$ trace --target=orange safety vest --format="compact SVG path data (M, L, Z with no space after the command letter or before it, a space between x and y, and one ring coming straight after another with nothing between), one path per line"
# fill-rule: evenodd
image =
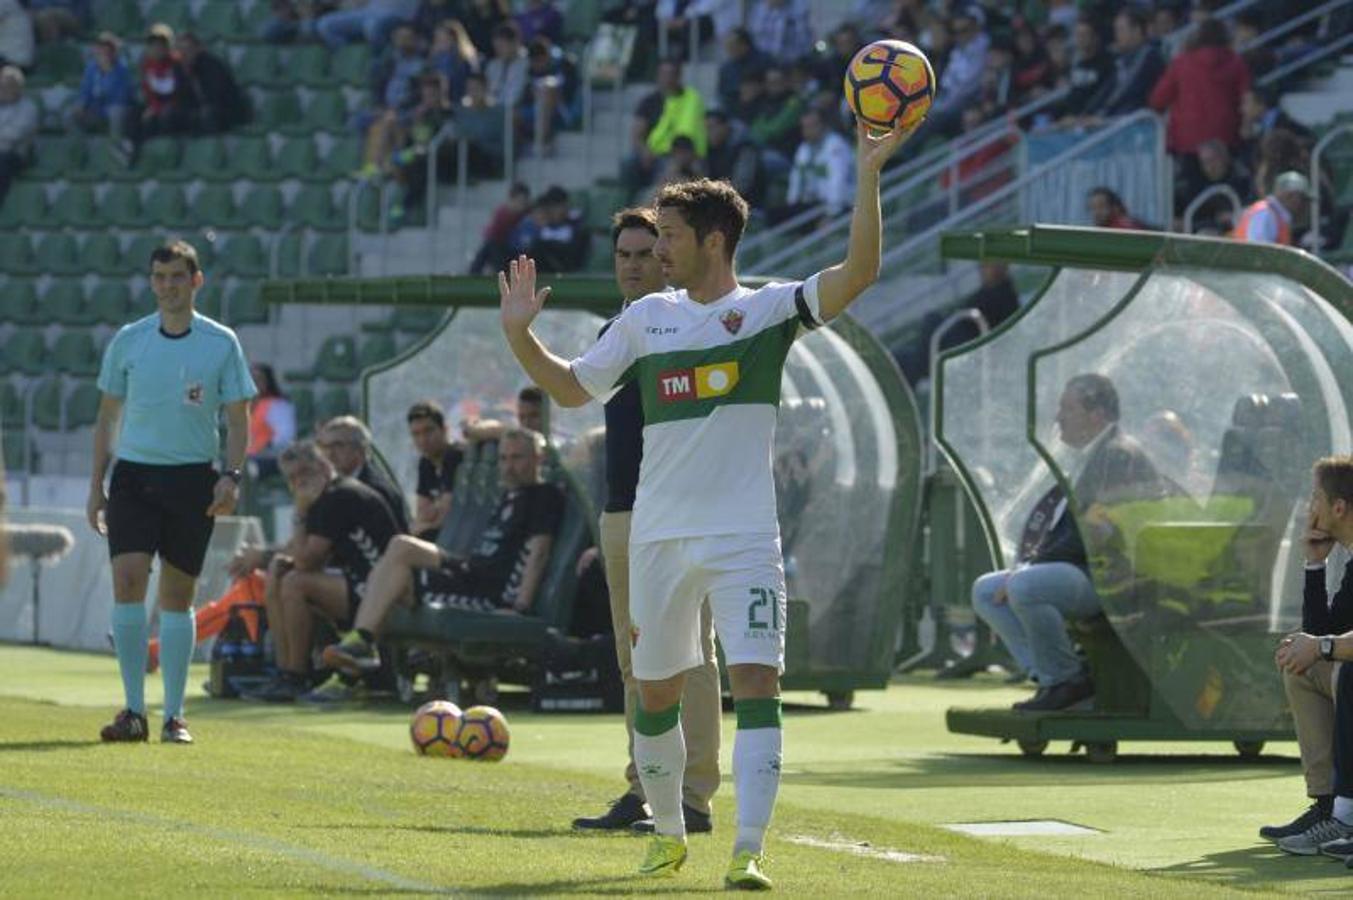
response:
M268 414L271 407L279 398L270 396L255 400L251 407L251 411L249 431L249 441L246 453L249 457L256 455L268 447L272 442L275 435L271 426L268 421Z
M1292 245L1291 227L1289 221L1277 210L1270 207L1271 198L1266 197L1252 204L1244 209L1230 237L1240 240L1246 240L1250 221L1259 211L1269 209L1278 223L1278 234L1277 243L1283 245Z

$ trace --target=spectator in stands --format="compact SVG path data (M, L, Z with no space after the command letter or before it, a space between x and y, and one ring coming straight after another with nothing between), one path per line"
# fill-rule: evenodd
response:
M530 208L530 190L524 183L516 182L511 186L507 201L497 208L483 233L481 244L471 263L467 274L474 275L491 274L505 270L513 253L512 235Z
M370 463L372 435L367 425L355 416L343 415L323 423L316 431L316 444L340 476L354 478L372 489L382 497L393 514L400 534L408 533L408 511L404 496L381 470Z
M252 477L256 479L266 478L278 472L277 458L281 451L297 438L297 425L295 407L280 387L273 367L266 363L253 363L250 369L258 394L250 407L249 441L246 450Z
M275 680L244 696L268 702L291 702L306 693L309 683L312 636L317 619L322 616L342 630L351 626L369 571L398 532L394 516L380 495L355 479L340 476L312 440L290 445L279 459L296 507L289 553L276 553L269 563L265 600L278 670ZM338 568L342 574L329 574L327 567Z
M247 95L240 88L228 64L220 57L206 50L197 36L189 31L177 36L176 44L187 78L188 91L191 97L188 105L195 115L197 131L212 134L229 131L248 122L250 113Z
M455 19L440 21L432 30L433 39L428 56L428 65L445 79L447 97L453 107L460 103L466 92L466 82L470 74L480 71L480 56L463 24Z
M1091 112L1091 104L1112 81L1115 69L1113 58L1105 49L1099 33L1092 19L1083 16L1076 24L1073 31L1074 57L1069 76L1070 90L1061 105L1062 124L1076 124L1078 118Z
M1148 40L1146 15L1138 9L1129 7L1120 11L1114 18L1114 44L1113 71L1101 88L1087 103L1086 113L1093 119L1087 122L1083 116L1081 125L1097 125L1096 119L1127 114L1143 108L1147 105L1151 91L1164 71L1164 61L1156 45Z
M457 133L467 139L469 146L469 166L471 174L480 177L497 172L501 169L505 154L505 111L490 98L487 77L480 73L473 73L466 78L466 93L455 113Z
M545 442L537 432L512 428L501 437L497 461L502 491L498 504L470 557L458 560L433 542L405 536L394 538L370 575L353 629L339 643L324 649L325 663L352 676L378 670L381 661L375 642L389 613L396 605L419 604L477 612L529 615L536 603L556 533L562 519L564 499L558 488L541 482L539 468Z
M581 117L578 75L573 65L564 54L542 37L531 41L527 56L528 63L529 89L524 95L524 102L519 111L518 127L521 132L534 138L534 147L545 157L553 157L555 153L554 136L557 128L574 126Z
M823 87L829 87L834 90L843 83L846 70L850 62L864 43L859 30L854 24L848 22L839 26L832 32L827 52L814 59L813 73L819 85Z
M979 288L962 301L962 306L977 309L982 315L989 329L994 330L1018 311L1020 307L1019 296L1009 272L1009 267L1006 263L992 262L982 262L979 267L981 283Z
M419 455L414 517L410 527L410 533L426 540L435 540L452 505L455 475L464 458L462 446L448 440L444 410L432 400L425 400L413 404L407 412L406 419L412 441Z
M526 8L515 17L523 41L529 45L538 37L545 37L551 45L559 45L563 37L563 20L562 16L551 0L527 0Z
M764 204L765 184L760 152L745 136L746 128L742 123L730 120L726 113L718 109L706 112L707 152L705 163L705 174L712 179L729 181L753 208L759 208Z
M602 21L609 24L635 29L635 47L657 47L657 0L611 0L602 14ZM648 54L633 53L626 73L631 77L646 76L646 67L651 58Z
M681 64L673 59L659 63L657 75L657 89L641 101L631 123L631 155L622 165L621 180L631 196L651 183L656 174L658 160L670 151L673 139L679 135L689 136L696 145L697 155L703 157L706 150L706 136L704 130L704 101L696 88L683 84Z
M33 25L29 12L16 0L0 0L0 66L11 65L26 69L30 68L34 61L34 36Z
M853 196L853 172L854 150L841 135L827 128L821 113L815 109L808 109L801 116L802 141L794 157L785 205L767 211L772 225L813 209L819 214L811 228L823 227L829 219L845 212Z
M522 387L516 396L515 415L518 428L538 433L544 436L548 434L547 427L548 398L540 387L532 384ZM475 443L499 441L510 428L505 422L493 419L476 419L462 422L462 432L468 442Z
M1101 228L1143 230L1149 227L1129 214L1122 198L1113 190L1105 186L1099 186L1091 190L1087 196L1087 208L1093 225Z
M741 24L740 12L732 13L727 9L730 5L718 0L658 0L655 9L655 17L667 40L666 54L669 58L686 60L693 27L696 31L697 39L702 42L708 40L714 33L726 34L728 27L716 29L715 18L729 19L729 24Z
M356 0L345 8L326 13L317 20L315 26L317 35L330 49L337 50L346 44L365 39L374 51L384 46L392 31L398 24L411 22L418 10L418 0Z
M741 82L748 72L764 68L769 60L757 49L747 29L740 26L731 30L724 40L725 61L719 65L717 86L720 102L726 109L735 107L739 99Z
M1033 98L1037 94L1056 87L1056 73L1044 42L1028 21L1021 20L1016 23L1013 31L1014 57L1012 65L1012 90L1022 103ZM1062 33L1061 42L1065 43L1065 34Z
M312 40L316 38L316 25L319 17L331 11L335 4L318 0L270 0L270 12L259 31L260 39L270 43L289 43L299 40Z
M1308 177L1294 170L1281 173L1275 180L1273 192L1245 209L1241 215L1231 236L1241 241L1278 244L1289 246L1294 245L1295 226L1301 223L1306 217L1312 192Z
M165 23L155 23L149 30L139 68L141 85L142 107L133 138L138 143L153 136L182 134L190 130L194 112L190 105L192 97L188 76L177 53L172 50L173 30Z
M111 32L101 32L92 44L91 57L85 68L80 85L78 103L71 108L67 123L73 128L87 132L108 132L115 138L120 138L129 112L134 100L134 83L130 70L121 57L121 40Z
M1221 185L1229 186L1242 204L1251 194L1251 178L1234 159L1226 145L1219 140L1211 140L1199 145L1195 160L1186 161L1181 167L1182 176L1175 186L1175 215L1182 215L1187 208L1203 191ZM1235 205L1229 198L1219 195L1205 201L1196 211L1192 220L1194 232L1204 231L1209 234L1225 234L1234 227Z
M1155 7L1150 24L1150 39L1160 42L1165 41L1171 35L1178 30L1182 23L1179 8L1169 3L1161 3Z
M742 120L748 125L750 140L765 151L765 162L775 173L788 174L791 160L798 148L801 136L801 117L806 108L803 98L795 92L783 67L772 66L765 69L764 98L755 117Z
M1150 106L1159 112L1167 112L1167 147L1170 152L1179 155L1195 153L1199 145L1208 140L1220 140L1230 147L1238 146L1240 98L1250 86L1250 74L1244 62L1230 47L1225 24L1209 17L1198 25L1190 47L1172 60L1150 95Z
M949 134L957 130L960 124L962 110L976 98L980 90L990 39L983 29L985 24L985 14L979 6L969 6L960 10L952 19L955 43L943 71L944 89L937 94L935 106L930 116L931 127L942 134Z
M1233 45L1243 58L1253 78L1260 78L1278 64L1278 52L1271 44L1241 51L1249 42L1259 37L1264 30L1261 16L1249 10L1238 12L1233 21L1232 28Z
M1088 562L1080 528L1112 528L1102 514L1104 506L1119 499L1136 500L1159 496L1165 485L1142 448L1119 428L1119 398L1112 382L1098 373L1073 376L1062 393L1056 418L1060 440L1085 456L1070 499L1057 484L1039 499L1026 524L1014 567L982 576L973 584L972 601L976 612L999 635L1020 667L1035 678L1039 686L1034 698L1013 705L1016 710L1035 712L1065 709L1092 699L1095 690L1089 674L1070 642L1065 621L1068 617L1083 618L1098 614L1102 608L1088 573Z
M1320 460L1314 465L1312 495L1304 540L1305 566L1301 630L1282 638L1275 655L1294 720L1307 796L1313 801L1308 809L1289 824L1260 828L1260 837L1273 841L1289 852L1319 853L1321 842L1347 837L1353 830L1353 805L1344 797L1341 804L1335 796L1337 786L1349 784L1339 765L1350 761L1336 759L1337 733L1347 734L1349 711L1344 702L1353 686L1341 671L1353 671L1348 662L1349 631L1353 631L1353 562L1347 563L1334 598L1328 597L1326 563L1335 546L1353 547L1353 457L1337 456Z
M787 64L806 56L811 52L816 38L811 21L811 10L808 0L756 0L747 13L746 26L755 45L770 58Z
M1310 130L1283 112L1273 93L1263 88L1251 87L1242 97L1240 115L1241 159L1258 179L1260 162L1264 158L1263 145L1270 136L1281 132L1285 137L1277 139L1294 147L1292 157L1299 156L1301 147L1310 142ZM1296 158L1283 158L1274 171L1281 171L1295 167Z
M28 0L27 5L30 12L39 43L51 43L70 37L76 37L85 31L89 18L91 0Z
M462 9L460 20L464 25L469 36L482 57L492 56L494 50L494 34L501 25L513 21L508 0L471 0Z
M391 224L394 228L403 222L408 209L421 209L425 204L427 181L427 157L433 138L451 121L453 110L448 99L445 80L439 72L424 71L418 81L418 101L412 108L397 115L392 144L400 148L391 155L389 167L396 181L404 187L401 193L388 210ZM449 164L454 158L454 145L447 141L438 150L439 164L444 157Z
M393 172L392 156L398 145L401 116L407 121L407 114L419 101L419 79L428 65L417 36L410 25L398 25L394 30L391 43L373 69L372 91L375 102L373 108L356 115L356 125L365 134L363 176L372 177L381 172Z
M706 174L703 163L697 155L693 141L685 135L679 135L673 140L669 154L661 160L658 176L655 180L653 194L663 186L702 177Z
M25 78L21 70L14 66L0 66L0 202L4 199L12 181L32 161L35 136L38 129L38 110L33 101L24 95Z
M493 35L493 55L484 68L489 98L492 103L501 106L515 106L521 103L529 80L528 62L521 44L519 31L514 23L506 22L495 29Z
M523 223L515 239L516 246L535 260L541 271L562 273L581 271L585 264L589 247L590 237L580 212L571 209L567 191L558 186L551 186L538 199L532 216Z

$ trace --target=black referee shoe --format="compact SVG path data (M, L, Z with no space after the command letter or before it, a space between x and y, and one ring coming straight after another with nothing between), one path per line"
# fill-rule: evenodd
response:
M607 812L601 816L575 818L572 823L573 827L580 830L620 830L627 829L635 823L648 817L650 813L644 801L632 793L627 793L611 803Z
M682 810L685 823L685 829L688 834L708 833L712 832L712 820L710 815L699 811L683 803ZM647 818L636 822L631 826L633 831L646 834L655 832L655 821L651 818Z

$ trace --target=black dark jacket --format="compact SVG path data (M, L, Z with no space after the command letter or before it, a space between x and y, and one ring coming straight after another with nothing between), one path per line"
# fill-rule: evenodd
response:
M1346 565L1340 586L1331 603L1326 586L1326 572L1324 568L1306 570L1303 594L1302 632L1318 636L1343 634L1353 629L1353 560Z

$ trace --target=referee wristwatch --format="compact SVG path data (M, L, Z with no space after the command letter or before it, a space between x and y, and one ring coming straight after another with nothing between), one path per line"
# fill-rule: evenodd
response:
M236 468L225 469L222 473L222 477L230 478L237 486L241 484L243 478L243 474L241 470Z
M1334 636L1321 636L1318 641L1319 653L1322 659L1329 661L1333 661L1334 643Z

